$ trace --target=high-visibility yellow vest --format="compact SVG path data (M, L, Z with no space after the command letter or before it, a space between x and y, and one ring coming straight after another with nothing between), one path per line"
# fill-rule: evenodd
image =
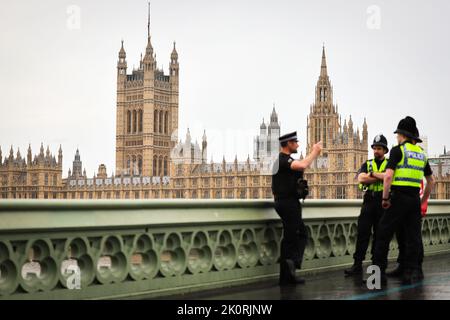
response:
M381 164L379 168L378 167L376 162L374 159L366 161L367 168L367 172L370 173L370 172L379 173L385 172L388 159L385 158ZM367 185L359 183L359 189L365 191L369 190L370 191L378 192L383 191L383 180L379 180L373 184Z
M395 186L399 186L416 187L420 189L424 174L424 170L427 162L427 158L423 150L420 146L411 143L407 142L405 144L399 145L402 153L402 160L398 163L394 173L392 185Z

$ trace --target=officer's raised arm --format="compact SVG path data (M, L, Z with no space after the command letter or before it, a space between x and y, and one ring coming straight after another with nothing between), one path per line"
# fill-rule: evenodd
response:
M309 167L315 159L319 156L322 149L322 143L320 140L319 142L313 145L311 153L308 155L302 160L296 160L292 161L290 166L292 170L301 171L303 171Z

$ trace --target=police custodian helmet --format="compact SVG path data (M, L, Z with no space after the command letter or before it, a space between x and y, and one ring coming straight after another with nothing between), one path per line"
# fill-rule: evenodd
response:
M385 148L385 153L388 153L389 151L389 149L387 145L387 141L386 137L383 134L379 134L374 138L373 143L371 146L371 148L374 148L376 146L380 146L384 148Z

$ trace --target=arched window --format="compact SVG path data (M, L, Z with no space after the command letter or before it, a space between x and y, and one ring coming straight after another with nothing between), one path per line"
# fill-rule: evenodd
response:
M156 109L154 112L154 132L156 133L158 129L158 112Z
M128 158L127 163L127 173L131 172L130 171L131 162L130 158Z
M159 113L159 131L157 132L162 133L163 133L163 127L162 129L163 123L163 113L161 110Z
M138 174L141 175L142 175L142 158L143 157L139 156L138 163Z
M128 109L127 114L127 133L131 133L131 113Z
M167 134L168 132L168 113L166 110L164 120L164 133Z
M138 131L141 132L143 131L143 110L141 110L143 109L139 110L139 122Z
M132 174L136 174L137 166L136 156L132 156Z
M157 174L157 158L156 154L153 158L153 176L156 176Z
M164 159L164 176L167 176L168 174L168 160L166 156Z
M162 165L163 157L161 156L159 157L158 166L158 175L161 176L162 174L163 163Z
M137 129L137 115L136 110L133 110L133 133L136 133Z

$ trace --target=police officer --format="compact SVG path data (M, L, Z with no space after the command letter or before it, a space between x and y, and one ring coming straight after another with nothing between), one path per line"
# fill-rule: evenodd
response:
M381 204L383 185L384 173L387 163L385 155L389 150L387 144L387 140L381 133L375 137L371 146L374 154L374 158L367 161L363 164L359 171L358 177L359 187L364 193L363 203L358 220L358 225L356 247L355 252L353 256L354 260L354 264L351 268L344 270L346 276L362 274L362 263L365 257L371 235L373 234L371 254L373 260L373 246L375 242L377 225L384 211Z
M433 180L427 158L422 148L412 143L414 140L420 141L415 119L408 116L399 122L396 132L399 145L391 149L384 179L382 206L386 211L379 222L374 254L374 264L380 267L382 284L386 282L386 276L387 258L390 242L397 229L401 227L404 232L405 249L403 283L409 284L419 280L419 264L422 244L421 229L421 200L419 194L422 180L425 174L428 183L424 193L427 198L431 191Z
M283 238L281 242L279 283L281 286L292 284L301 284L305 282L304 279L296 278L295 273L296 268L300 269L306 244L307 236L307 231L302 218L302 210L297 189L297 180L303 178L303 173L319 155L322 149L322 145L320 141L312 147L312 152L302 160L294 160L290 155L297 152L298 146L297 132L292 132L279 137L279 141L281 146L281 151L273 166L272 189L275 209L282 221L283 227Z
M389 277L398 278L402 277L404 273L405 255L406 248L405 235L405 230L400 226L395 233L398 245L398 250L399 252L397 260L398 264L395 269L385 273ZM424 255L423 243L420 249L419 255L418 278L420 280L424 278L422 266ZM429 197L429 193L428 195L423 194L422 198L422 202L427 201ZM417 138L419 141L412 139L412 142L415 146L417 142L421 142L420 138ZM425 175L433 173L429 168L425 173ZM419 131L413 133L417 137L419 137ZM428 190L431 191L431 189Z

